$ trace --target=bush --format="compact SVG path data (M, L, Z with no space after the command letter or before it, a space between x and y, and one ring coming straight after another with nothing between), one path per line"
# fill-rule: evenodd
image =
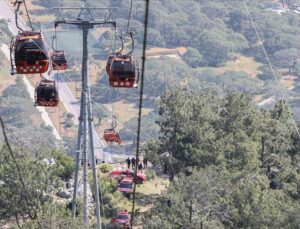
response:
M147 180L151 180L155 178L156 176L156 174L154 170L146 170L145 174L147 178Z
M113 166L110 164L101 164L99 167L99 168L102 173L108 173L113 170Z
M76 206L76 210L75 215L78 216L83 212L83 199L81 198L77 198ZM70 202L66 204L66 209L70 211L72 211L72 202Z
M190 66L194 68L204 65L205 65L204 61L203 56L197 49L193 48L188 48L187 52L183 55L183 58L186 63Z
M59 151L53 151L52 154L58 167L58 168L61 167L64 169L60 169L57 171L59 172L58 176L62 177L60 178L68 179L70 178L74 170L75 163L74 162L73 158Z

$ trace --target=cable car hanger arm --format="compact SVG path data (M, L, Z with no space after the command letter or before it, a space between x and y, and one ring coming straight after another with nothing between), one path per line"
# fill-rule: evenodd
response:
M20 26L18 22L18 13L20 9L21 4L24 3L24 5L27 17L28 17L30 27L32 31L34 31L31 20L27 7L25 0L15 0L17 1L13 2L14 6L17 5L15 12L15 17L16 27L23 32L25 31L20 27Z
M128 52L127 55L131 55L133 53L134 49L134 44L135 46L134 39L134 33L133 32L129 32L129 33L131 39L132 47L131 51Z
M14 2L14 5L17 5L17 8L15 10L15 18L16 26L19 30L23 32L24 30L19 26L18 21L18 14L20 7L20 6L22 3L22 1L18 1Z

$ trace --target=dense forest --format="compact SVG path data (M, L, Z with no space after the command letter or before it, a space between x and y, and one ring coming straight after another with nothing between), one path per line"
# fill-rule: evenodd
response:
M141 213L137 211L138 216L133 223L146 228L189 228L193 229L228 228L299 228L300 196L300 138L298 122L300 118L299 88L300 66L300 15L295 10L300 1L292 0L273 1L269 0L246 1L247 9L242 1L230 0L160 0L150 2L148 37L143 108L150 111L142 116L141 135L142 147L141 154L148 158L152 167L146 171L150 184L154 179L165 178L170 182L161 194L151 198L151 209ZM57 201L55 194L66 186L74 171L74 160L65 154L73 154L76 138L66 137L66 149L58 149L51 128L38 121L39 113L32 105L22 78L17 77L15 83L1 91L0 104L0 114L5 124L1 133L0 164L0 220L12 223L14 228L85 228L81 221L82 208L80 202L77 212L77 221L71 220L70 201ZM51 8L58 6L93 6L114 7L118 34L125 34L127 25L135 34L136 43L134 54L140 63L143 45L144 1L134 1L129 25L128 18L131 0L115 1L77 0L45 1L35 0L30 3L44 8L28 10L36 19L33 24L52 34L56 12ZM118 39L114 48L115 37L114 30L105 30L102 34L91 39L91 63L100 65L101 70L91 88L92 98L98 107L94 110L95 116L105 119L109 112L104 105L122 101L129 106L138 107L139 90L112 90L109 85L104 65L108 53L121 45ZM117 191L117 181L106 175L115 165L103 164L99 169L102 192L92 194L100 196L102 206L103 226L118 228L109 224L112 217L122 208L131 206L131 202ZM125 142L133 143L124 147L126 151L135 152L137 119L134 117L122 124L120 134ZM69 44L71 78L65 81L81 81L78 56ZM151 47L170 50L183 48L185 52L178 52L176 58L165 54L150 58ZM1 43L8 43L11 36L6 21L0 21ZM272 10L271 4L276 4L286 10L283 14ZM46 165L42 162L46 158L55 158L56 165ZM37 20L45 14L50 18L42 22ZM91 174L89 174L89 185L93 187ZM91 221L91 227L96 226L94 217ZM147 195L139 192L138 199ZM7 133L8 141L3 138Z
M157 122L160 127L159 138L148 143L145 149L147 155L155 166L165 167L173 182L158 202L157 206L145 219L147 228L197 228L201 225L206 228L298 228L299 222L297 215L299 208L300 175L299 164L299 137L283 101L280 101L272 110L258 110L251 101L251 97L241 94L232 92L221 98L215 91L190 91L185 88L178 88L171 91L165 92L161 97Z

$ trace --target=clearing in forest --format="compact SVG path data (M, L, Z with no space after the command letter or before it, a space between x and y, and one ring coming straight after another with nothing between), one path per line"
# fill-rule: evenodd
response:
M242 72L244 72L248 74L253 77L256 77L261 71L259 70L262 65L263 67L263 64L256 61L253 57L249 57L238 54L235 59L227 62L226 63L224 66L220 67L212 68L213 67L200 68L201 70L212 69L217 71L217 72L222 74L223 73L227 71Z

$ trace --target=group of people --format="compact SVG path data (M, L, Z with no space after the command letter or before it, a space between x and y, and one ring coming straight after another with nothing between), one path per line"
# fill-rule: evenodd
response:
M139 158L135 159L133 156L130 160L129 156L126 160L127 166L129 170L131 165L132 170L133 169L135 169L135 166L138 165L138 170L142 171L143 167L144 169L147 168L148 161L147 158L144 157L142 161L141 162Z

